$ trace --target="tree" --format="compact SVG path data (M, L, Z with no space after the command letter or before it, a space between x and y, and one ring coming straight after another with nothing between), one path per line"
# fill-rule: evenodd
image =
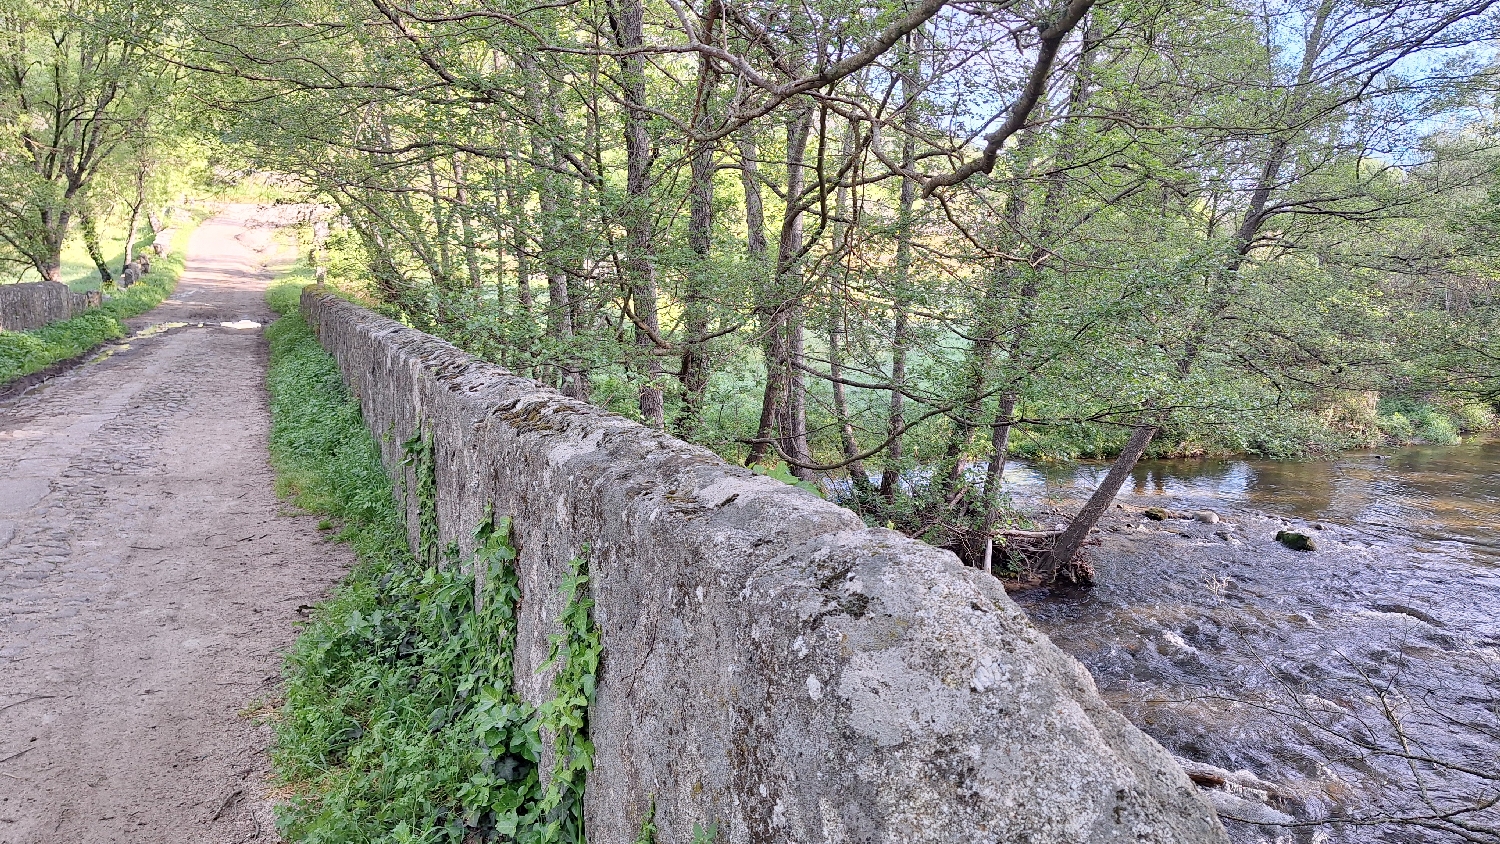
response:
M45 280L58 280L63 246L75 216L85 213L89 230L95 225L84 197L124 141L141 129L170 89L169 73L143 49L143 43L163 21L160 8L131 0L91 2L72 0L17 0L0 7L0 118L6 127L0 141L0 241L6 248L4 259L31 267Z

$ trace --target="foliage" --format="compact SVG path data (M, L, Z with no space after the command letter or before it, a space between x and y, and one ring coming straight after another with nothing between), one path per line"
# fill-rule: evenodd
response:
M170 156L166 144L154 143L154 126L168 110L175 72L146 49L149 38L167 27L168 8L151 0L100 0L80 3L55 0L13 0L0 7L0 197L0 262L33 269L45 280L59 279L62 249L76 218L86 222L103 211L112 187L134 186L134 211L144 211L154 162ZM160 155L141 152L150 146L160 150Z
M641 826L634 844L656 844L656 836L657 828L655 824L655 813L656 807L654 797L649 804L647 811L642 819Z
M274 754L278 776L294 793L279 815L284 835L303 842L459 842L471 837L528 842L582 842L582 794L592 755L585 722L598 668L600 637L590 618L585 558L576 559L564 584L565 607L548 662L557 668L553 698L535 710L513 693L516 609L520 596L509 519L487 519L474 536L475 552L465 561L454 546L435 556L436 533L424 533L422 561L406 551L405 530L375 446L335 367L296 312L271 325L272 452L281 487L301 506L327 513L343 525L339 538L354 545L360 562L331 599L320 606L288 657L287 693ZM406 451L419 482L415 491L424 517L433 513L432 488L420 485L430 466L431 443L419 437ZM548 735L557 761L545 784L537 767ZM295 279L274 289L277 307L289 309Z
M183 269L183 257L165 256L153 262L152 271L139 282L108 297L102 305L83 314L30 331L16 332L0 331L0 385L42 369L52 364L81 356L105 342L127 336L124 320L152 309L171 294Z
M1398 445L1418 442L1442 445L1458 444L1462 435L1487 430L1495 426L1495 412L1487 405L1396 395L1383 398L1379 406L1378 423L1383 434Z
M563 579L561 587L565 607L559 619L563 631L550 637L548 657L539 670L555 669L553 685L554 696L537 710L536 727L544 735L552 735L555 758L553 769L537 810L545 821L540 841L583 842L583 798L586 773L592 768L594 749L587 737L587 712L594 699L597 676L602 649L600 634L591 617L593 601L585 592L589 579L586 560L589 548L585 547L570 563L570 572Z
M327 278L402 320L507 367L750 464L783 465L792 480L880 478L883 494L850 499L868 519L911 527L991 524L1000 491L964 468L1013 456L1055 460L1115 455L1135 425L1160 427L1153 455L1243 452L1285 456L1370 444L1382 438L1377 418L1348 397L1487 384L1480 358L1455 356L1454 327L1485 302L1494 255L1494 158L1481 136L1433 132L1471 119L1485 76L1462 48L1484 34L1494 16L1466 0L1426 0L1392 7L1378 25L1352 0L1258 5L1222 0L1186 12L1157 3L1080 5L1076 21L1009 4L947 5L939 15L893 5L865 14L827 2L794 12L761 3L725 16L717 4L620 3L432 16L418 8L297 2L273 8L246 2L206 5L171 51L184 63L216 73L207 124L279 190L325 202ZM1040 33L1054 25L1064 34L1028 121L1016 77L979 58L1004 53L1021 68L1040 54ZM725 55L700 53L681 15L709 29ZM855 57L813 85L799 79L834 56ZM930 471L931 484L892 484L888 479ZM998 125L1011 135L975 139Z

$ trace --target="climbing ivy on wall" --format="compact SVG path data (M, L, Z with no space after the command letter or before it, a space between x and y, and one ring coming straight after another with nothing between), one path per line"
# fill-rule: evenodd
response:
M403 443L403 467L410 468L415 480L415 496L419 508L418 525L419 534L418 553L422 563L435 566L440 563L438 524L436 505L436 473L433 438L424 435L422 428L418 426L416 433ZM409 501L412 492L408 485L407 492ZM406 485L405 476L402 483Z
M298 416L297 401L281 401L275 425L288 432L287 442L339 443L348 453L333 461L319 448L285 449L277 457L279 470L321 477L326 467L345 466L319 480L347 539L362 553L359 564L329 601L320 606L288 656L286 692L273 755L285 803L279 808L278 823L288 842L466 843L474 841L515 841L524 844L583 844L582 797L594 750L587 736L587 713L597 678L600 644L587 591L587 551L572 562L562 587L561 633L553 637L546 666L556 668L553 698L535 709L514 694L517 609L521 597L510 518L487 517L473 537L475 550L466 561L455 544L439 549L431 437L419 433L405 444L405 463L412 471L419 522L419 555L407 553L390 485L356 411ZM324 391L339 378L300 320L289 316L273 341L272 384L285 395ZM549 742L555 761L545 781L538 767ZM383 502L370 513L369 502L383 499L370 488L375 478L384 485ZM370 462L370 471L350 472L347 464ZM339 507L344 498L363 507Z
M594 749L587 736L587 711L593 700L601 649L599 631L592 621L590 611L595 604L584 592L589 579L586 560L589 549L585 547L582 553L570 562L570 572L561 585L566 607L559 618L563 631L551 637L548 658L542 668L555 667L554 697L542 705L538 714L539 727L554 737L555 760L549 784L541 802L541 809L546 813L547 841L583 841L583 798L586 772L591 769Z

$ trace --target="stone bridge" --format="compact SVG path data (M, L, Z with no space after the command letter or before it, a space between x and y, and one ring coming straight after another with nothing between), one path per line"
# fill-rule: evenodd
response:
M733 842L1218 842L1226 839L1217 817L1170 755L1103 702L1086 670L1034 628L991 576L962 566L953 555L891 531L867 528L855 514L811 494L729 464L704 449L574 400L312 286L303 293L302 312L337 361L393 473L402 473L402 443L421 431L434 442L440 541L465 545L488 510L513 517L522 595L516 662L517 692L537 706L550 697L550 678L540 671L561 605L559 586L571 558L587 549L604 657L589 726L597 752L586 795L587 837L603 844L633 842L653 800L660 843L689 842L695 824L717 823ZM408 530L415 546L420 505L408 501Z

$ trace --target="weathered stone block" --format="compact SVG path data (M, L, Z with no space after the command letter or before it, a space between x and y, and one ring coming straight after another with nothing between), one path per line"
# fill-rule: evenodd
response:
M98 291L88 291L84 292L74 292L70 294L71 316L77 316L92 308L99 307L102 303L102 294Z
M0 330L18 331L35 329L56 321L67 319L72 315L72 300L68 286L59 282L44 281L15 284L0 284Z
M313 287L303 292L302 312L339 364L392 473L400 475L403 442L422 429L434 440L440 540L465 546L488 506L513 517L522 590L516 665L517 691L536 705L551 697L551 675L540 671L562 603L558 588L571 556L587 552L605 653L589 727L598 752L585 797L588 838L596 844L632 843L653 799L660 844L690 842L694 824L718 823L722 842L1225 842L1217 816L1169 755L1105 704L1085 670L1034 628L991 576L963 567L953 555L890 531L867 529L855 514L795 488L727 464L712 453L557 393ZM406 501L409 538L416 539L418 504Z

